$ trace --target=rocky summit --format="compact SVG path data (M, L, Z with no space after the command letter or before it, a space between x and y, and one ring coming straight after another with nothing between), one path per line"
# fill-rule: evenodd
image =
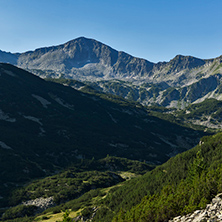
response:
M143 59L136 58L124 52L119 52L104 44L95 40L82 37L73 40L61 45L37 49L34 51L23 53L18 57L17 64L20 67L31 70L44 77L45 76L61 77L62 76L79 80L89 80L93 81L105 79L121 78L142 76L151 71L154 64ZM41 70L45 72L45 73L38 72Z

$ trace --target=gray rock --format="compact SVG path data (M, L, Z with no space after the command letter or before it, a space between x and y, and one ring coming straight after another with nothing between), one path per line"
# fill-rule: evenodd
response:
M42 198L38 198L33 200L26 201L21 204L26 205L33 205L39 208L38 212L41 212L47 209L48 208L52 207L56 205L54 202L53 197L44 198L40 197Z

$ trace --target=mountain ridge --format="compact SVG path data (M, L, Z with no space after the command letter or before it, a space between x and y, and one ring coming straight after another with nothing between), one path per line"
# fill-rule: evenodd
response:
M150 105L155 104L167 107L183 108L190 104L206 98L213 98L221 100L220 91L222 84L221 80L217 81L216 86L203 93L199 92L200 88L195 87L199 84L204 88L204 84L208 85L213 78L217 78L221 79L222 73L222 56L212 59L201 59L191 56L177 55L168 62L163 62L153 63L141 58L134 57L124 52L116 50L107 45L93 39L82 37L78 38L56 46L45 47L19 54L7 54L13 56L13 60L8 59L8 61L2 57L3 62L10 62L43 78L56 78L73 79L91 84L105 92L109 92L113 94L122 96L127 99L131 99L139 102L145 105ZM114 82L115 80L123 81L128 89L123 86L121 90L123 94L119 95ZM103 81L110 81L109 87L101 82ZM171 88L174 88L175 95L172 96L172 92ZM158 87L161 85L165 85L165 87ZM0 54L0 62L1 60L1 52Z
M212 59L202 59L195 57L191 56L187 56L179 54L177 55L169 61L168 62L166 61L154 63L147 60L139 57L135 57L123 51L118 51L107 45L101 42L91 38L87 38L82 36L75 39L73 39L65 43L54 46L42 47L22 53L10 53L11 55L24 56L31 53L37 53L41 52L42 53L46 53L53 50L53 51L62 48L68 48L76 44L79 46L87 44L96 44L100 46L100 47L104 47L108 49L112 52L115 52L116 56L118 54L123 55L127 57L130 57L136 60L140 60L146 62L148 62L150 66L155 66L157 69L160 65L164 65L170 63L179 63L179 61L193 62L194 64L195 65L197 61L202 65L203 65L207 62L211 61L216 60L222 57L222 56L217 57ZM18 61L18 65L22 66L22 61ZM191 66L188 64L188 68L192 68L197 66ZM112 65L116 62L112 62L110 64ZM182 67L186 69L186 66ZM150 71L149 69L147 73ZM116 59L117 58L113 59L116 60ZM108 63L109 65L109 60Z

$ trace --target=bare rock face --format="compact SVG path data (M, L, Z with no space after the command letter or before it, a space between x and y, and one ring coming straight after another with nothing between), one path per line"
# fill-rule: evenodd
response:
M23 202L22 204L27 206L32 205L36 206L37 208L38 206L38 212L41 212L47 209L56 205L54 202L53 197L44 198L40 197L42 198L38 198L36 199Z
M149 105L155 103L167 107L173 107L182 108L196 101L207 98L213 98L220 99L220 93L218 93L222 83L220 79L222 72L222 57L206 60L201 59L190 56L186 56L178 55L168 62L160 62L155 64L144 59L134 57L124 52L118 51L96 40L80 37L61 45L37 49L33 51L23 53L18 56L17 63L19 67L24 68L44 78L47 77L58 78L60 77L93 83L93 87L102 91L118 95L131 100L137 101L145 105ZM160 87L161 84L168 87L164 88ZM117 80L121 81L118 84Z
M214 59L206 60L201 59L190 56L186 56L178 55L168 62L160 62L155 64L144 59L134 57L124 52L118 51L100 42L89 38L81 37L60 45L36 49L37 50L27 52L17 55L17 64L19 67L27 69L34 72L42 77L47 76L57 77L62 74L64 78L69 78L82 81L86 80L95 82L99 80L117 79L127 81L140 83L145 82L157 84L164 82L173 87L183 87L199 81L202 78L207 78L213 74L221 73L222 70L221 63L222 58L220 57Z
M124 52L118 51L96 40L81 37L60 45L41 48L23 53L12 54L0 51L0 62L9 63L27 70L43 78L51 77L52 78L59 78L72 79L80 81L85 81L96 89L118 95L131 100L137 101L145 105L156 104L168 107L184 108L191 103L198 102L207 98L213 98L221 100L222 74L222 56L212 59L201 59L189 56L178 55L168 62L153 63L143 59L134 57Z
M202 210L196 210L194 213L183 216L178 216L168 222L172 222L212 222L222 221L222 194L218 194L214 199L213 197L211 204L208 204L206 208Z

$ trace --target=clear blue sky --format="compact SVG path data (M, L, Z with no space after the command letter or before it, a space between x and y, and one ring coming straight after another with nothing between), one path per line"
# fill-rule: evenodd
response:
M124 51L134 56L141 57L153 62L164 61L168 61L178 54L186 55L190 55L201 58L212 58L222 55L222 0L114 0L110 1L102 0L0 0L0 49L4 51L17 52L22 52L42 47L61 44L81 36L95 39L104 43L120 51Z

